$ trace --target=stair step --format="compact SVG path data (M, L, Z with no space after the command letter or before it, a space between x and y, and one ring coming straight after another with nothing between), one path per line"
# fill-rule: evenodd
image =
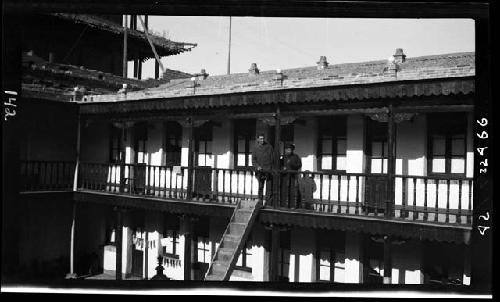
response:
M257 200L242 200L241 203L241 208L254 208L256 203L257 203Z
M233 256L234 252L234 251L234 250L236 247L232 249L230 248L222 248L218 250L217 259L218 260L223 262L226 263L230 261L232 256Z
M232 235L237 235L241 236L244 232L247 226L247 224L245 223L231 222L229 226L229 233Z
M235 222L244 222L246 223L248 221L252 214L253 210L249 209L240 209L236 212L235 217Z
M211 274L214 275L220 275L218 276L225 274L225 273L227 270L228 266L224 263L223 263L218 260L216 260L213 264Z
M233 249L237 247L239 243L241 236L227 235L224 238L223 242L222 247L227 248Z

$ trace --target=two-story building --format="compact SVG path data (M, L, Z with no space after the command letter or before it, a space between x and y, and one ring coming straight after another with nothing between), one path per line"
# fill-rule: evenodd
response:
M28 157L21 167L21 175L27 180L21 190L34 201L45 196L43 191L67 191L64 196L67 214L59 227L66 227L64 244L59 249L66 249L77 274L100 273L99 278L152 278L160 255L167 277L177 280L203 280L221 268L228 274L224 280L310 282L418 284L470 284L470 241L473 207L473 124L475 64L475 53L459 53L407 58L402 49L397 49L392 60L330 65L322 56L315 66L262 72L253 63L248 73L212 76L203 71L191 78L175 79L155 87L111 93L76 96L69 105L77 111L78 123L74 130L76 145L72 152L76 160L67 163L68 173L57 174L65 164L51 157L40 163ZM236 223L244 204L258 200L258 182L251 157L256 135L263 132L276 153L283 154L284 143L293 143L303 165L298 172L273 170L273 199L262 208L254 206L246 223ZM312 197L289 193L307 179L314 183ZM242 235L231 250L228 243L235 232ZM297 183L286 184L288 174L296 175ZM291 208L292 198L297 199L299 206Z

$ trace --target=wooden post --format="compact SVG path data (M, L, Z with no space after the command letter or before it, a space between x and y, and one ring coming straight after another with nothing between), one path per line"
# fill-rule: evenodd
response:
M274 189L273 197L273 201L274 207L279 207L281 202L280 197L280 188L281 176L279 172L280 170L280 164L279 160L280 156L280 151L281 131L280 108L278 104L276 111L275 118L275 140L274 145L275 157L275 161L274 166L276 171L273 176L273 191Z
M395 167L395 156L394 152L395 138L394 119L393 112L393 104L390 102L388 112L388 167L387 180L388 178L386 202L385 217L390 218L394 216L393 209L394 199L394 195Z
M146 227L144 226L145 228L144 232L145 230L144 243L145 241L144 250L144 258L143 256L144 262L144 279L147 280L148 280L148 249L149 233Z
M75 258L74 254L75 250L75 238L76 218L76 212L77 202L75 201L73 202L72 221L70 235L70 270L69 274L66 275L66 279L74 279L76 278L75 267Z
M192 253L191 249L192 239L192 222L190 217L184 216L183 215L182 219L184 234L184 280L191 280L191 259Z
M270 266L269 281L278 281L278 266L280 242L280 229L275 225L271 225L271 241L270 262Z
M384 272L383 283L386 284L391 284L392 280L392 264L391 257L392 259L391 237L387 235L385 236L384 237Z
M119 209L115 209L116 213L116 228L115 235L116 255L116 280L122 280L122 253L123 229L122 210L118 208Z
M228 50L228 54L227 71L228 76L230 73L230 63L231 45L231 28L232 18L230 15L229 24L229 35Z
M187 190L187 198L189 201L192 197L193 183L193 176L194 154L194 149L193 151L194 145L194 129L193 118L189 116L188 138L188 169Z
M127 22L128 16L126 15L124 15L124 26L123 24L124 31L123 50L123 69L122 74L123 78L127 78L127 68L128 68L127 64L128 60L127 53Z
M78 112L77 123L77 135L76 150L76 154L75 167L73 185L73 191L77 191L78 181L79 165L80 151L81 131L81 120L80 115Z

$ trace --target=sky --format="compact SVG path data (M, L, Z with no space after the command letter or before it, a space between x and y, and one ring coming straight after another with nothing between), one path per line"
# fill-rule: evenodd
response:
M475 51L474 19L370 19L348 18L298 18L254 17L231 17L231 52L230 73L247 73L252 63L256 63L260 71L314 66L321 56L326 56L329 63L333 64L387 59L394 53L396 48L403 48L405 54L409 57L459 52ZM165 68L191 73L198 73L204 68L209 75L221 75L227 73L229 30L229 17L171 16L149 16L149 29L158 34L163 35L171 41L197 43L197 47L188 52L177 55L161 58ZM143 66L143 78L154 77L154 60L149 60Z

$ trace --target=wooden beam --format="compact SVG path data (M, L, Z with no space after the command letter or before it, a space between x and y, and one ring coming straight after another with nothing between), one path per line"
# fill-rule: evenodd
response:
M387 235L385 237L384 235L384 240L383 245L384 243L384 272L383 283L386 284L391 284L392 282L392 246L391 237Z
M75 237L76 219L76 215L77 201L75 200L73 201L72 222L70 232L70 270L69 274L66 275L66 279L75 279L77 276L75 272Z
M278 281L278 266L280 242L280 230L277 225L272 225L270 230L271 234L271 240L270 263L270 267L269 265L270 270L269 274L270 276L269 281Z
M116 262L115 260L116 265L115 269L117 270L115 272L116 276L116 280L122 280L122 257L123 225L122 209L118 208L115 209L116 213L116 221L115 240Z
M165 74L165 70L163 65L159 57L155 47L151 40L151 38L149 37L147 25L144 22L141 16L138 16L139 19L144 29L144 33L150 45L155 57L155 59L161 69L163 75L164 72Z
M124 31L123 46L123 57L122 76L123 78L127 78L128 61L127 50L127 22L128 16L126 15L124 15L124 23L123 27Z
M192 197L193 184L194 160L194 122L192 117L189 118L188 137L188 165L187 194L187 198L189 201Z
M394 207L394 200L395 162L395 153L394 155L395 147L395 135L394 119L393 104L390 102L388 110L388 158L387 189L386 202L385 217L390 219L394 215L393 211Z

